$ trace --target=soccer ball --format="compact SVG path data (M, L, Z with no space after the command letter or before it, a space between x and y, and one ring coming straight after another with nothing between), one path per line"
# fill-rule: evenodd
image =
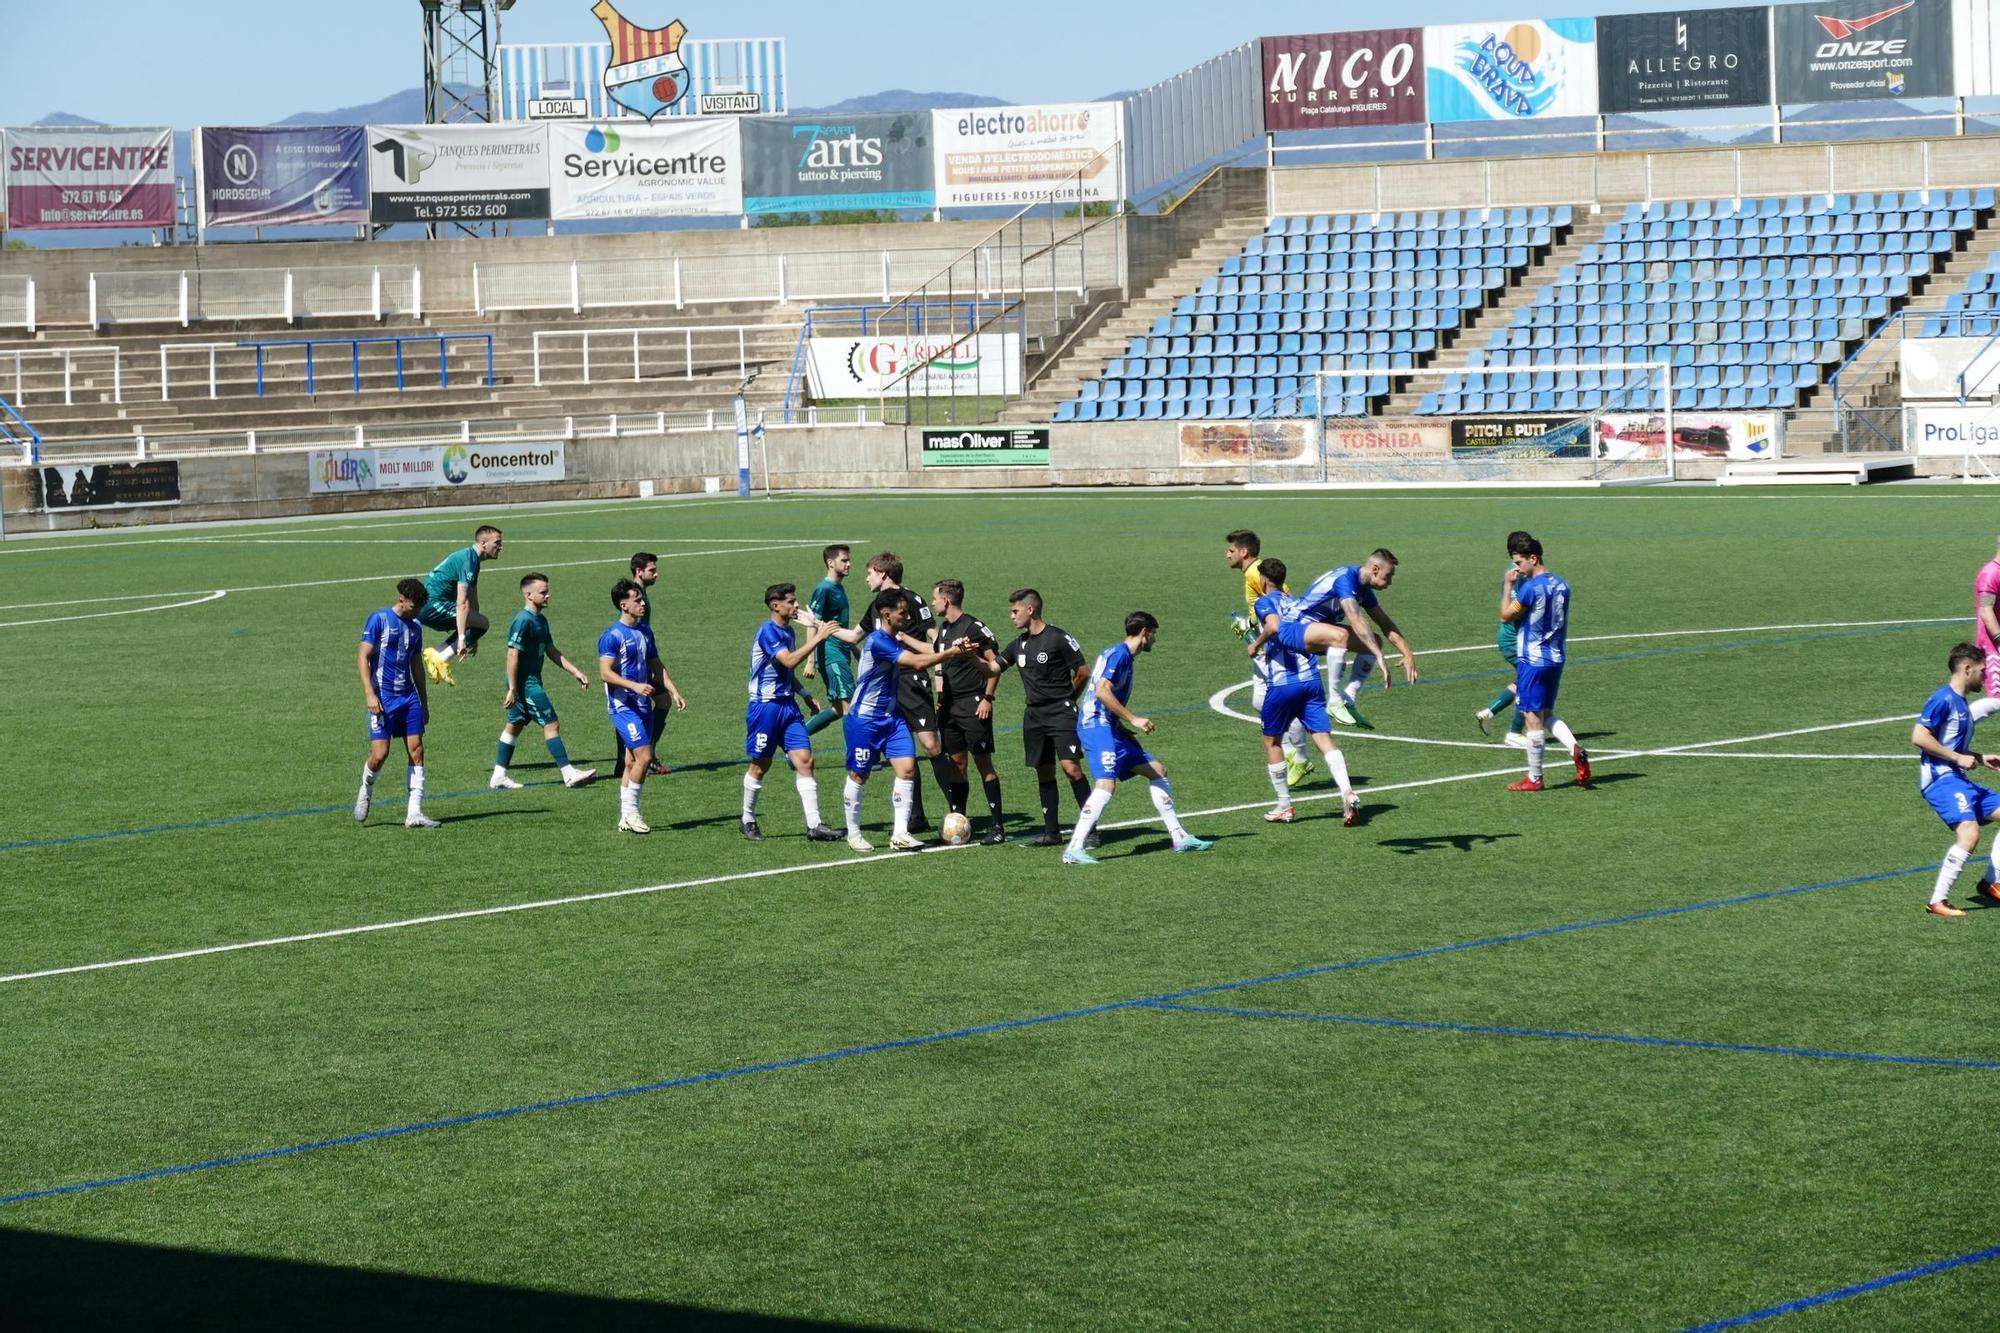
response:
M964 846L970 841L971 833L970 820L963 814L955 812L946 815L940 826L940 834L944 843L951 846Z

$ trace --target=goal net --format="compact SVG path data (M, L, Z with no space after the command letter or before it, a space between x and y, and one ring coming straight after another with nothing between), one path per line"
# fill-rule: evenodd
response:
M1708 441L1681 440L1674 421L1672 366L1662 362L1596 362L1532 367L1456 366L1420 370L1348 369L1317 372L1296 405L1306 437L1288 449L1252 450L1249 471L1252 484L1442 485L1639 484L1673 479L1675 450L1708 452Z

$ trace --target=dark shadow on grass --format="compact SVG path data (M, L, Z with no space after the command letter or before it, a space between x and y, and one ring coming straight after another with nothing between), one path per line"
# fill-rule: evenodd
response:
M597 1330L728 1330L732 1333L849 1328L853 1326L364 1270L0 1229L0 1269L8 1273L5 1324L22 1329L83 1327L328 1330L411 1327L439 1330L586 1328Z
M481 811L439 815L433 815L440 823L448 826L459 823L477 821L491 818L543 814L549 813L548 807L517 807L508 809Z
M1474 848L1496 844L1505 839L1516 839L1523 835L1516 833L1489 834L1468 833L1461 834L1383 839L1377 844L1400 855L1417 855L1428 852L1452 849L1462 853L1471 852Z
M1649 775L1642 772L1621 769L1613 772L1598 772L1593 775L1589 788L1593 789L1646 779ZM1575 785L1571 783L1558 785Z

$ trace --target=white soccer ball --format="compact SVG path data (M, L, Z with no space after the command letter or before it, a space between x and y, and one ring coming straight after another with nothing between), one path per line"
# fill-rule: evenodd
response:
M971 837L971 827L969 819L963 814L954 812L946 815L940 826L940 834L944 843L953 846L962 846L968 843Z

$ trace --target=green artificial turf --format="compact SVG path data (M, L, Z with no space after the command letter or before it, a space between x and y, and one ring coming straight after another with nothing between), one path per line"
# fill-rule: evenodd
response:
M1943 922L1920 911L1949 835L1916 794L1908 724L1970 626L1971 580L1993 530L1979 489L1898 487L1832 494L1692 490L1308 496L1214 492L806 497L367 516L7 542L0 628L14 667L4 734L15 780L0 790L0 1250L29 1275L21 1308L46 1316L260 1323L281 1309L431 1311L432 1323L792 1322L898 1327L1679 1328L1762 1310L2000 1245L2000 1167L1983 1142L2000 1083L2000 1043L1984 1016L2000 914ZM889 857L804 842L791 782L766 780L760 846L737 833L747 657L767 583L813 584L827 541L868 554L894 549L917 589L951 576L1005 642L1008 591L1030 584L1093 656L1137 607L1163 623L1133 696L1205 856L1173 855L1139 784L1120 790L1096 870L1020 845ZM673 775L645 787L651 838L617 834L615 786L562 790L532 728L517 751L518 793L484 790L502 717L499 639L431 693L432 833L400 828L403 759L393 755L366 828L347 813L366 746L354 653L363 620L485 522L507 531L481 603L504 626L521 572L549 572L556 643L588 667L630 552L665 554L653 615L664 659L692 706L665 735ZM1339 732L1368 807L1348 830L1323 773L1301 788L1298 823L1273 828L1257 728L1210 705L1249 673L1225 617L1243 607L1222 534L1250 525L1301 582L1386 544L1402 562L1385 602L1421 651L1419 685L1365 696L1373 733ZM1490 646L1507 531L1532 530L1575 592L1561 711L1598 754L1595 788L1508 794L1520 758L1470 719L1509 673ZM1977 1327L2000 1300L2000 1262L1977 1262L1784 1316L1797 1328ZM1035 812L1013 679L1000 686L998 764L1018 832ZM603 702L548 676L576 761L609 763ZM224 1159L548 1103L540 1109L206 1167ZM839 729L818 737L824 813L839 823ZM889 783L876 778L866 818L885 834Z

